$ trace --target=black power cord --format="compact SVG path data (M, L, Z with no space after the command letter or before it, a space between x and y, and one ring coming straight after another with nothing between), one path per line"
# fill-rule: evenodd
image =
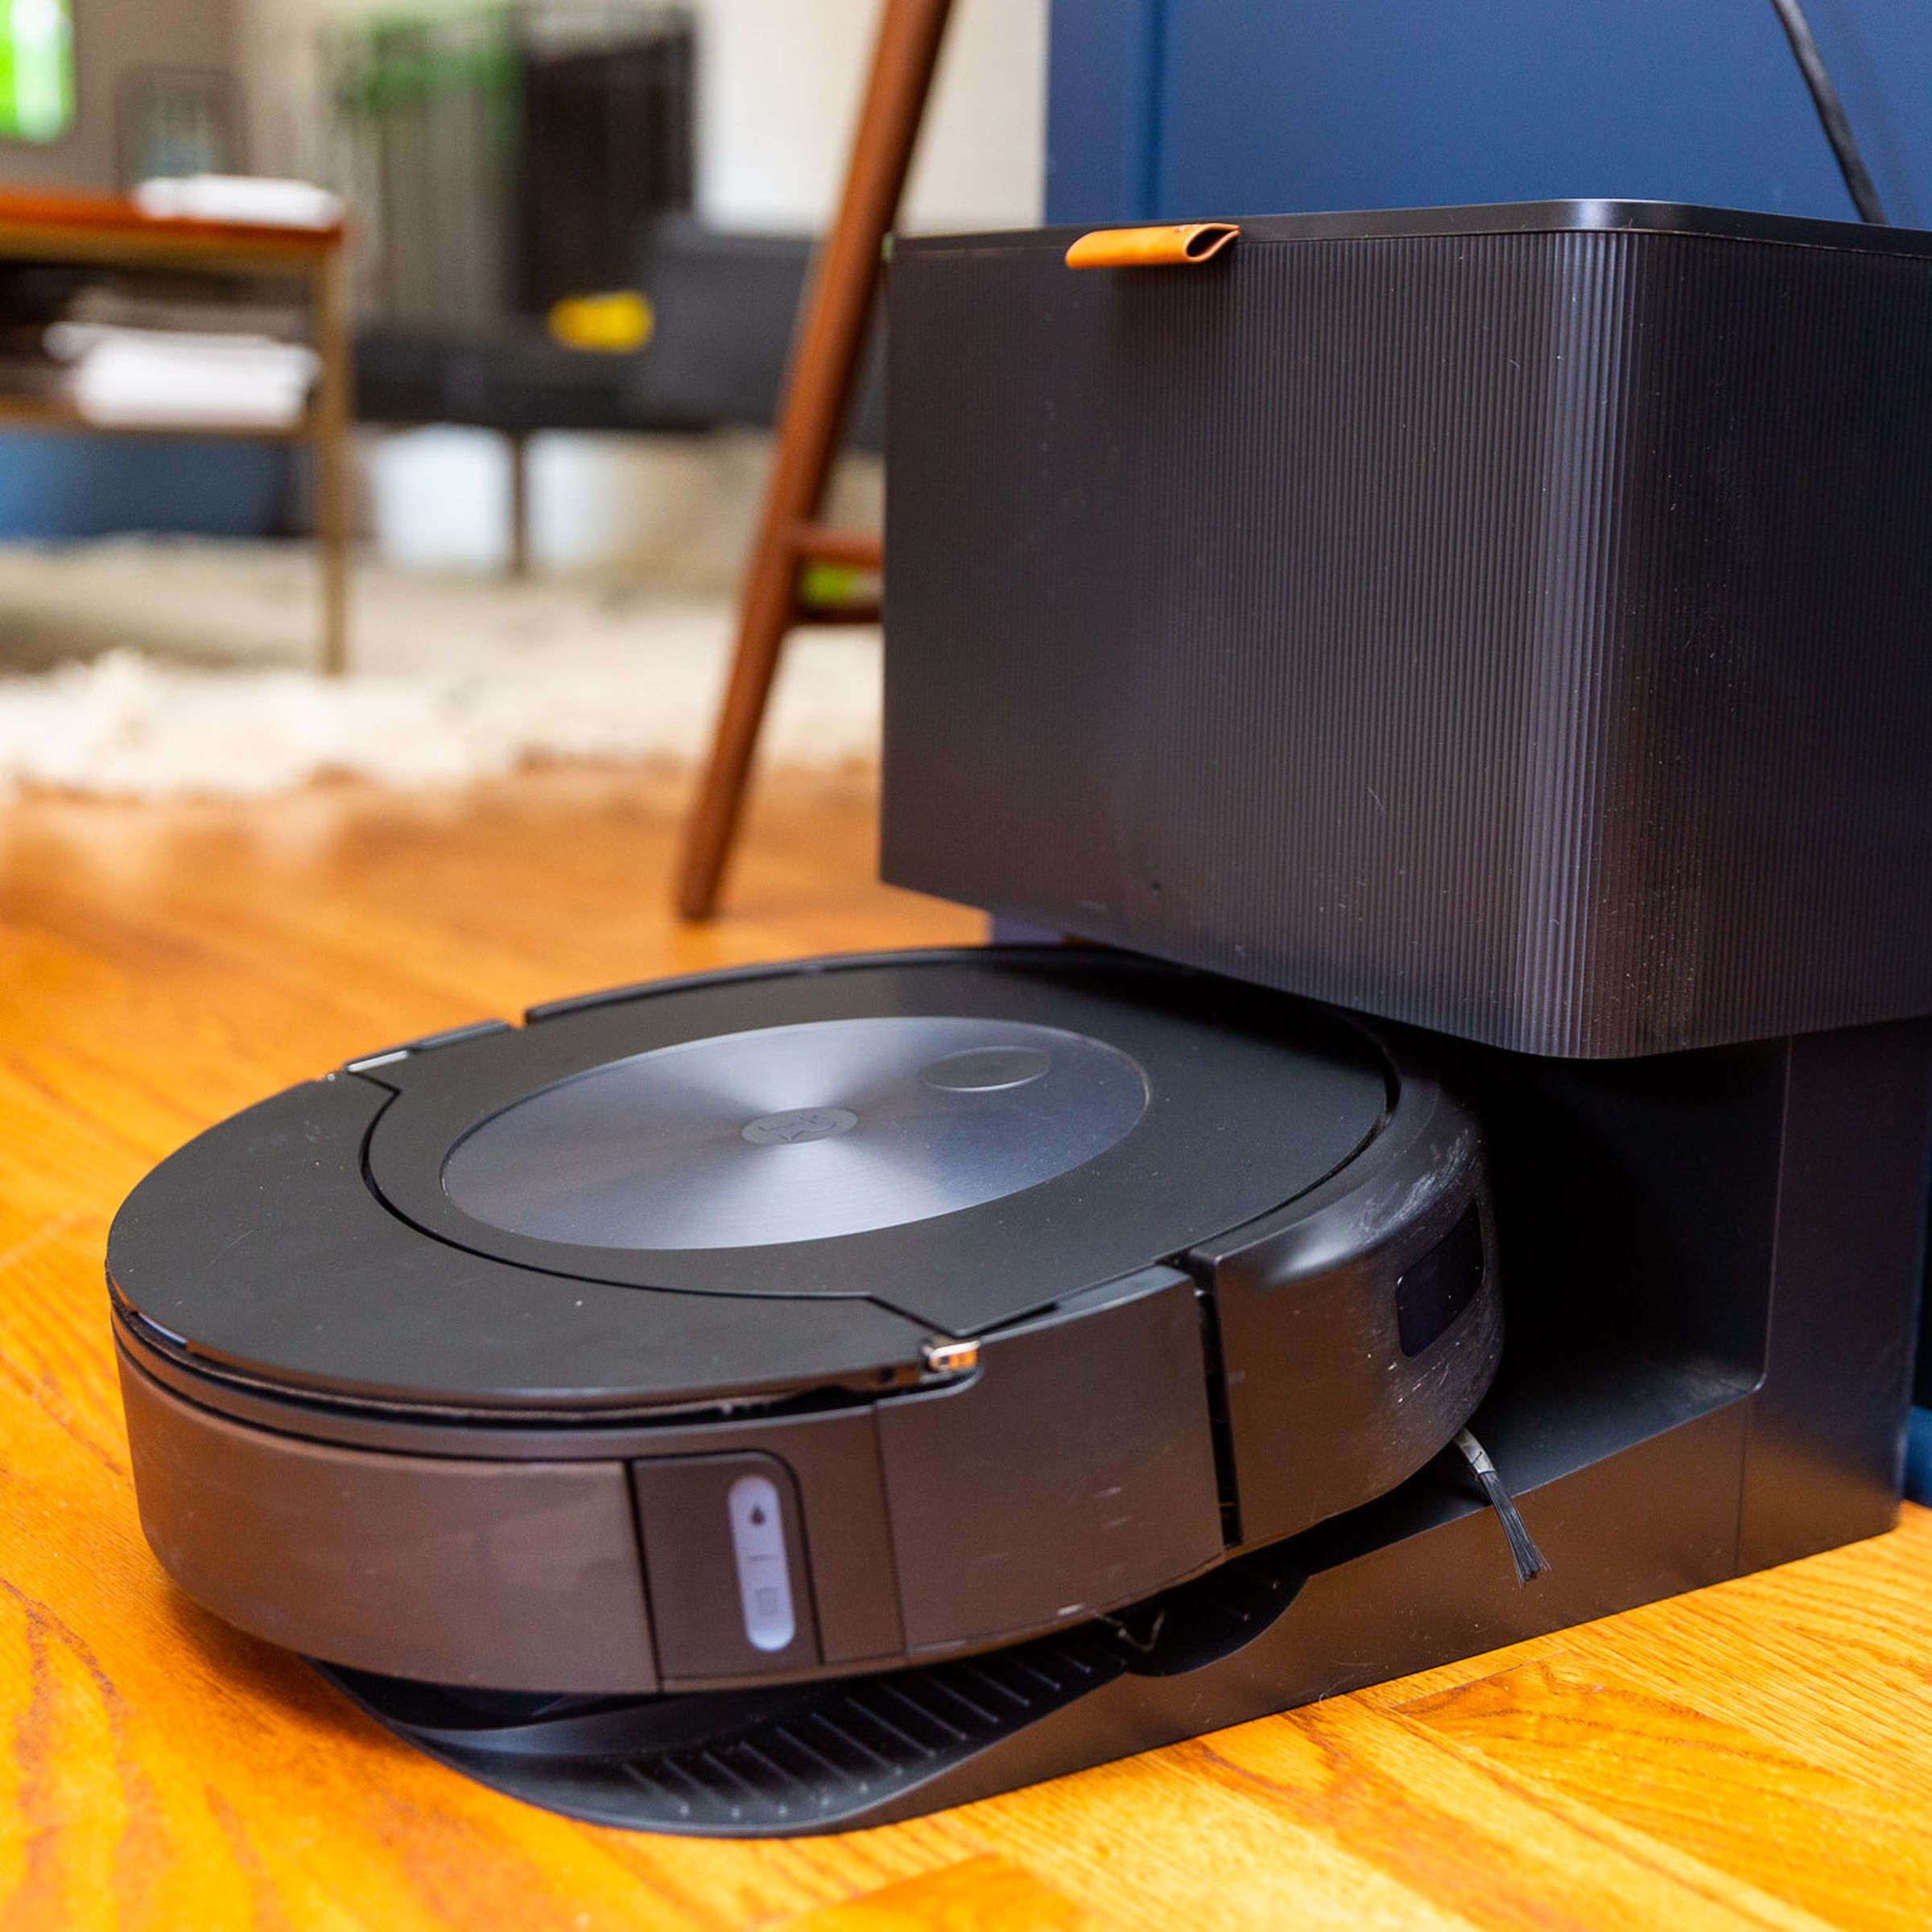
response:
M1820 122L1834 152L1843 181L1862 221L1884 225L1889 221L1863 159L1852 130L1799 0L1771 0L1811 96Z

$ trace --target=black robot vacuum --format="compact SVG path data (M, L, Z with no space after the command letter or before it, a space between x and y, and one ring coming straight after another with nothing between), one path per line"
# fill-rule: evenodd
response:
M184 1147L137 1189L113 1227L108 1259L135 1478L147 1536L180 1586L229 1623L316 1658L387 1722L491 1780L585 1815L691 1829L796 1831L882 1814L944 1765L894 1739L891 1707L949 1666L980 1683L947 1721L1001 1718L1000 1678L1069 1641L1124 1662L1159 1643L1175 1594L1396 1486L1445 1447L1489 1385L1502 1338L1478 1133L1452 1097L1364 1025L1310 1004L1097 950L1016 948L848 958L710 976L592 996L371 1055L258 1105ZM777 1801L680 1789L679 1757L715 1758L722 1736L791 1771ZM886 1727L828 1711L883 1694Z
M893 250L883 875L1083 943L814 961L615 991L374 1054L217 1126L159 1167L122 1210L108 1253L135 1483L148 1539L183 1588L229 1623L307 1655L393 1733L479 1779L572 1814L652 1829L771 1835L881 1823L1075 1770L1879 1534L1895 1520L1924 1263L1932 1111L1932 675L1922 635L1932 597L1932 237L1653 204L1570 202L1245 220L1207 261L1084 269L1078 230L911 240Z

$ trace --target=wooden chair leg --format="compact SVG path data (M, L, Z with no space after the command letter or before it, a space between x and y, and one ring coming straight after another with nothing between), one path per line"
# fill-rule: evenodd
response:
M712 749L688 826L679 884L678 907L687 919L712 914L740 819L756 745L783 640L795 621L799 561L815 551L815 519L838 448L870 313L882 245L897 212L949 9L949 0L881 0L879 34L836 220L821 251L793 355L761 520L741 597L736 650Z
M340 246L328 250L315 268L312 291L315 339L321 367L312 407L316 530L320 556L322 604L322 669L331 677L345 675L349 664L349 588L351 537L351 427L353 415L353 368L345 251Z

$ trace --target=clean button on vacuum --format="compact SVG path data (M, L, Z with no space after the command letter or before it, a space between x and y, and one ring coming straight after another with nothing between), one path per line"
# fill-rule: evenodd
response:
M775 1484L766 1476L749 1473L734 1480L727 1495L728 1509L745 1636L754 1649L772 1653L790 1646L796 1633L780 1501Z

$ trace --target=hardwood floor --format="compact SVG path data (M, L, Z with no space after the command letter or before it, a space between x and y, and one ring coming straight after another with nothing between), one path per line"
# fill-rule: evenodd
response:
M357 1716L295 1659L226 1630L171 1590L139 1538L107 1344L100 1262L108 1217L146 1166L200 1127L270 1090L390 1041L597 985L762 957L976 937L975 916L870 883L872 799L864 778L766 786L726 919L694 930L671 920L667 887L679 789L662 778L554 770L431 800L333 789L246 807L0 805L0 1906L3 1926L328 1929L795 1926L824 1932L1048 1927L1777 1927L1932 1926L1932 1512L1872 1543L937 1818L850 1837L750 1845L650 1838L580 1827L494 1796L406 1751Z

